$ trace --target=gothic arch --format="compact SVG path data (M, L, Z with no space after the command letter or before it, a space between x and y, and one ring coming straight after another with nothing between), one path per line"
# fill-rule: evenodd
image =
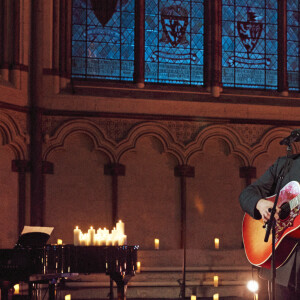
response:
M1 111L0 118L0 134L2 138L2 145L7 145L8 148L12 150L16 159L20 159L22 160L26 159L27 148L26 141L26 135L22 134L17 124L10 115L5 112Z
M157 138L161 143L163 147L164 152L172 154L176 159L179 165L184 163L182 148L181 144L176 143L173 137L169 131L166 127L159 123L153 122L144 122L135 126L129 133L126 139L119 143L116 156L117 156L117 161L120 161L121 157L127 152L135 148L137 142L141 137L150 136Z
M257 158L261 155L267 152L272 142L277 139L282 139L290 134L292 130L291 128L281 127L277 127L271 129L265 133L258 144L254 147L252 149L250 164L250 165L254 165ZM294 153L299 153L300 149L300 147L297 143L293 143L295 144L292 144L292 149Z
M215 138L220 139L226 143L230 149L230 153L234 154L242 160L245 165L249 164L249 159L250 147L246 144L245 144L236 131L231 128L224 125L210 125L202 130L198 135L194 142L189 144L185 151L186 163L188 163L193 155L197 152L203 151L204 146L208 139Z
M43 159L46 160L51 152L56 150L63 149L66 139L73 134L81 133L86 135L92 139L95 149L100 151L106 154L110 160L112 162L116 161L114 154L115 143L109 140L106 136L97 125L97 124L89 120L83 119L77 119L75 120L67 121L60 127L56 131L53 136L46 139L46 143L43 156Z

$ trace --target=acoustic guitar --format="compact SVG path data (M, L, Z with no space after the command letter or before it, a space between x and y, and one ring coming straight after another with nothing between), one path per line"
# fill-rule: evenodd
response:
M291 181L280 190L277 206L281 208L279 215L279 220L276 221L275 229L275 266L277 268L283 265L292 253L296 246L300 237L300 184L296 181ZM272 229L268 241L269 242L264 242L266 231L266 227L262 219L259 220L253 219L250 215L246 214L244 216L242 228L243 239L246 255L251 264L260 267L271 268L272 246ZM276 195L266 198L266 199L275 202Z

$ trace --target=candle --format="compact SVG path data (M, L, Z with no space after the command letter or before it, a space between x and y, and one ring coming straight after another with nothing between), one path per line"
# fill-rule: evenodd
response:
M116 225L116 229L118 233L118 234L123 235L125 234L125 227L124 223L120 220L119 221Z
M88 231L88 241L87 245L90 245L91 246L95 244L95 228L94 230L92 225Z
M254 293L254 300L258 300L258 294L256 293Z
M107 234L106 241L106 246L112 246L112 236L110 233L108 236Z
M215 249L219 249L219 238L215 238L214 241L215 245Z
M14 290L14 295L18 295L19 293L19 288L20 288L19 284L16 284L13 286Z
M159 250L159 239L155 239L154 241L155 243L155 250Z
M61 239L57 239L57 245L62 245L63 243L63 242Z
M78 227L77 225L76 228L74 230L74 246L76 246L80 245L80 235L81 231Z
M86 233L84 234L81 233L80 238L80 245L82 246L86 246L88 243L88 237Z
M219 300L219 294L217 293L213 295L213 300Z
M196 300L198 298L194 295L191 295L191 296L190 300Z
M127 245L127 235L123 235L119 237L118 245L120 246Z
M65 295L65 300L71 300L71 296L72 295L69 294Z
M138 261L137 264L137 268L136 273L140 273L141 269L141 262Z
M214 287L218 287L218 285L219 277L218 276L214 276Z

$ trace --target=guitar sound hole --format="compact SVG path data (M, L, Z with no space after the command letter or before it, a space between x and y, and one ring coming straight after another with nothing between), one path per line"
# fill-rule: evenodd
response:
M285 203L281 206L281 210L279 214L279 218L282 220L286 219L289 216L290 212L290 207L289 203Z

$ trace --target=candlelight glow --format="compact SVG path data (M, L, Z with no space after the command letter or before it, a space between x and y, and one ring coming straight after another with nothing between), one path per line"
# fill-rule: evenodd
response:
M219 247L220 243L219 238L215 238L214 241L215 245L215 249L219 249Z
M213 300L219 300L219 294L217 293L213 295Z
M219 281L219 277L218 276L214 276L214 287L218 287Z
M65 295L65 300L71 300L71 296L72 295L69 294Z
M258 291L259 286L257 281L253 280L250 280L249 282L248 280L247 287L249 290L250 291L254 293Z
M57 245L62 245L63 242L62 239L57 239Z
M14 295L20 294L19 293L19 288L20 288L19 284L15 284L14 287Z
M155 239L154 241L155 243L155 250L159 250L159 239Z

